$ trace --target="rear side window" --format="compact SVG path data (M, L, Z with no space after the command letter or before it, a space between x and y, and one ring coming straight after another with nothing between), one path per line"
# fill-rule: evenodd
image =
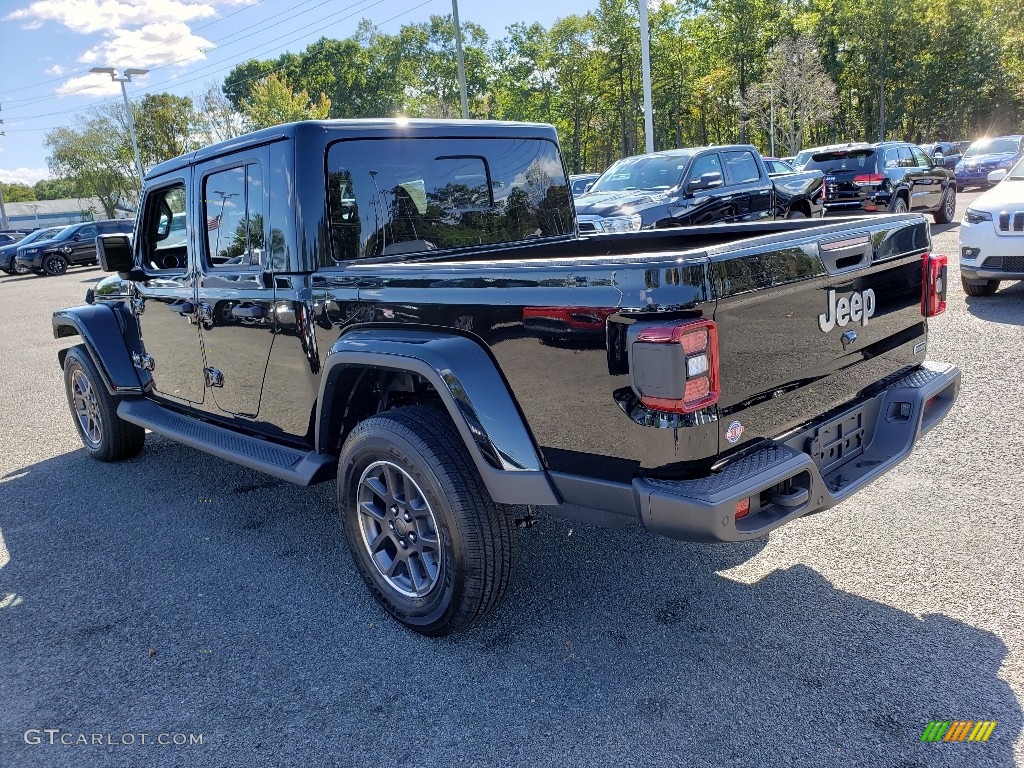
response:
M760 173L755 159L752 153L748 151L732 151L723 153L723 156L729 179L731 184L741 184L755 182L760 179Z
M265 225L262 209L263 196L261 167L257 162L213 172L203 180L203 206L206 234L206 257L211 267L246 268L259 265L264 256L265 240L264 229Z
M574 220L566 176L555 143L539 139L402 139L340 141L328 148L329 213L334 262L346 260L511 242L573 234Z

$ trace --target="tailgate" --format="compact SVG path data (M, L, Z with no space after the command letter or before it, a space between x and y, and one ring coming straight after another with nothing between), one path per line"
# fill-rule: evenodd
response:
M925 360L926 323L921 313L922 257L929 247L929 227L920 215L880 217L816 229L813 235L781 241L774 237L744 242L739 249L722 248L710 251L712 280L719 297L714 317L718 327L720 358L720 449L725 454L761 438L774 437L836 408L887 376Z

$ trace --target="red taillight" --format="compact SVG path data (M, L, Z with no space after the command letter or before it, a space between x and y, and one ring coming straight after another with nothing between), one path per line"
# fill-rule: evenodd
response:
M946 310L948 256L925 253L923 257L922 276L923 281L922 294L921 312L924 317L933 317L940 314Z
M864 174L855 176L853 180L854 183L859 185L868 184L880 184L886 180L885 176L881 174Z
M645 396L641 394L641 402L650 409L679 413L691 413L717 403L719 396L719 375L717 326L712 320L698 320L669 325L654 326L642 329L637 336L637 342L679 344L684 354L684 366L685 384L682 399Z

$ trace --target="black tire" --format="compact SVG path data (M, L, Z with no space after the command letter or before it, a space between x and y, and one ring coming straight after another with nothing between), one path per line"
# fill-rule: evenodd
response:
M806 214L802 211L797 209L791 209L787 214L786 219L803 219L808 218Z
M955 217L956 201L956 192L954 186L949 186L944 193L942 199L940 207L933 215L934 222L937 224L947 224L953 221Z
M67 271L69 264L68 260L61 254L50 254L44 258L41 266L43 274L50 276L58 276L62 275Z
M24 275L30 273L32 270L28 267L23 266L16 263L17 262L12 261L11 268L11 274L20 275Z
M513 520L506 510L493 502L459 434L445 413L426 406L414 406L386 412L360 422L345 440L339 460L338 493L342 523L355 564L377 602L398 621L414 631L429 636L440 636L463 630L497 607L510 581L518 546ZM387 488L393 484L402 494Z
M971 284L962 278L962 285L964 290L967 295L975 297L989 297L995 294L999 287L1001 281L995 280L989 280L985 283L979 284Z
M898 195L890 202L890 212L896 214L908 213L908 208L907 203L903 196Z
M117 401L108 392L96 367L84 345L78 345L69 350L64 363L64 377L67 396L73 419L86 451L95 459L106 462L113 462L133 457L139 454L144 447L145 429L117 417Z

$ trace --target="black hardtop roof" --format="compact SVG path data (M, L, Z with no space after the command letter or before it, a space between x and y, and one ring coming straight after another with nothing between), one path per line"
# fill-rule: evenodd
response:
M294 122L262 129L173 158L155 166L145 175L148 180L193 163L200 162L249 147L261 145L284 139L311 139L316 136L330 140L350 138L441 137L459 136L485 138L518 137L558 140L554 127L548 124L504 121L385 118L347 119Z

